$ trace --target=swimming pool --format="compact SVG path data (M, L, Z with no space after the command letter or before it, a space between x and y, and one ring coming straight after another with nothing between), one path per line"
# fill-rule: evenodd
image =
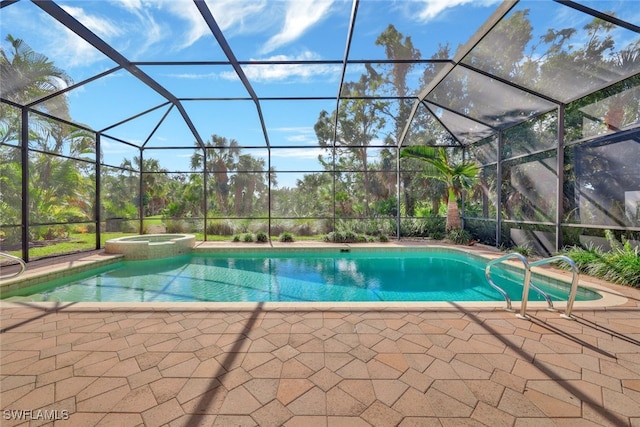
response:
M290 252L262 252L238 253L193 254L159 260L139 261L123 261L91 271L11 292L3 297L10 300L60 301L161 302L211 301L228 302L353 301L503 301L502 296L487 284L484 274L485 260L462 253L424 251L380 252ZM517 274L497 267L492 277L497 284L505 289L514 301L520 300L522 292L522 278ZM557 300L567 300L569 284L535 283ZM592 300L600 298L600 294L580 287L577 300ZM532 301L544 300L533 290L528 298Z

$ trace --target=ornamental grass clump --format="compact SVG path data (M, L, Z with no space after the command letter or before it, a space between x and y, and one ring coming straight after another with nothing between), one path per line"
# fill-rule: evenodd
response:
M603 278L606 280L616 283L629 285L635 287L640 287L640 248L636 247L634 248L628 240L620 248L616 248L604 256L603 262L595 264L595 275Z
M603 279L613 283L636 287L640 287L640 248L632 246L631 242L623 237L622 243L618 241L610 230L606 230L605 235L612 249L607 252L598 247L591 245L586 248L574 246L563 252L574 261L582 273Z

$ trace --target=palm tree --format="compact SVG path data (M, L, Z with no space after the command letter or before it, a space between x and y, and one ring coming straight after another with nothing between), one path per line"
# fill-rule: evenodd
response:
M229 170L235 167L241 152L240 144L234 139L230 139L216 135L212 135L211 142L207 141L207 167L213 174L218 202L218 207L223 214L228 214L229 210Z
M457 163L452 162L447 153L446 149L441 147L419 146L412 146L401 149L400 158L413 158L426 162L425 177L441 181L446 184L448 195L448 205L446 223L446 232L462 228L459 210L457 200L458 195L461 189L467 189L472 187L476 180L480 169L476 163L468 161L464 161Z
M5 38L12 48L11 52L12 56L8 56L4 49L0 49L0 73L3 82L1 92L3 97L24 105L38 99L56 92L72 84L72 79L65 71L57 67L45 56L34 51L21 39L16 39L9 35ZM49 112L57 111L61 118L69 119L69 112L66 97L62 96L51 99L44 103L45 110Z

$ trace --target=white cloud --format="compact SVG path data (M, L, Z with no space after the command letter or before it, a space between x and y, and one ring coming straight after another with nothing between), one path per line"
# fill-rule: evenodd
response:
M311 127L280 127L278 128L270 128L269 132L273 135L277 134L282 135L278 138L287 142L281 145L311 145L317 147L318 143L314 129ZM313 155L309 154L310 158L317 158L317 153ZM308 148L301 148L301 150L308 150Z
M219 27L224 31L228 30L230 34L235 34L260 31L261 28L270 25L269 19L265 17L268 4L267 0L206 0L207 5L211 11ZM271 5L274 4L272 0Z
M110 2L129 11L134 13L139 10L142 9L142 1L140 0L111 0Z
M108 20L94 15L87 14L82 8L65 5L61 7L68 13L79 21L85 26L102 38L108 38L121 35L122 31L119 27Z
M48 56L55 59L56 63L64 64L64 68L71 68L79 66L88 66L98 62L104 59L103 55L89 44L66 28L64 31L64 39L60 40L58 33L56 42L51 44L48 49Z
M341 69L340 66L328 64L268 64L264 65L246 65L242 67L245 74L250 81L261 82L285 81L290 82L297 80L308 80L315 77L322 76L329 77L334 76L338 78ZM250 61L303 61L318 60L318 55L308 51L295 57L283 55L278 55L266 58L256 59L250 59ZM234 80L238 78L235 72L225 72L220 74L223 79Z
M118 142L114 142L104 137L101 141L101 148L102 152L106 155L127 154L132 153L133 149L125 145ZM137 145L141 145L144 141L135 139L129 139L129 143L130 142Z
M153 18L139 0L114 0L116 4L136 16L137 21L135 26L125 25L88 13L82 7L68 6L62 6L64 10L101 38L115 47L117 39L125 46L135 39L137 52L144 52L163 38L163 31L161 27ZM71 66L78 65L89 65L104 57L100 53L79 37L65 28L66 40L57 47L60 51L68 50L65 59ZM138 38L137 34L143 35ZM123 46L119 46L121 51Z
M182 34L178 35L184 38L180 44L181 49L192 45L205 35L210 34L210 30L193 2L189 1L188 4L180 1L169 1L161 3L173 15L184 21L186 24L186 31Z
M112 0L112 3L132 14L136 17L137 21L134 25L129 23L126 25L127 31L130 41L135 40L135 44L132 43L136 50L136 54L140 54L141 52L145 52L161 40L166 37L167 32L167 28L158 23L151 12L153 8L161 6L162 2L158 1L136 0Z
M118 22L90 14L80 6L64 6L65 10L106 41L110 43L132 60L148 55L148 51L155 48L185 49L204 37L211 37L211 32L192 0L110 0L111 4L120 9L125 15ZM293 42L321 20L326 17L334 0L303 1L299 0L275 1L261 0L207 0L207 5L210 9L217 23L228 39L249 34L263 34L262 40L268 39L262 48L263 53L268 53L283 45ZM266 70L267 80L278 79L280 74L285 74L282 67ZM89 49L82 50L80 44L71 35L69 42L85 58ZM275 28L278 33L269 38L267 32L273 33ZM166 19L167 14L174 18L173 22ZM296 74L305 75L303 71L297 70Z
M61 41L59 32L54 32L54 29L59 27L45 27L45 31L52 33L46 38L52 41L48 49L49 55L59 61L64 63L67 67L71 68L77 66L86 66L91 65L104 59L104 56L87 42L67 28L62 29L64 35ZM122 34L121 29L110 21L93 15L87 14L81 7L65 6L61 6L64 10L102 38L107 39L113 37L117 37Z
M321 0L312 2L296 0L292 0L287 3L285 18L282 30L267 41L262 49L263 53L267 53L271 52L279 47L294 41L306 32L306 31L326 17L334 0Z
M282 158L305 159L316 160L318 157L318 155L325 155L326 151L319 147L309 148L283 148L279 149L277 147L271 150L271 158Z
M176 73L174 74L167 74L167 77L179 79L192 80L216 80L220 77L218 73L205 73L201 74L195 73Z
M448 9L468 4L471 6L485 7L499 2L502 0L420 0L423 6L417 16L419 20L425 22L435 19Z

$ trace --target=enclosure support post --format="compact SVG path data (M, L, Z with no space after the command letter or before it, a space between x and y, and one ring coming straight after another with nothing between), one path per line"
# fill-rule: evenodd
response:
M21 113L21 121L22 125L21 130L21 141L22 185L22 213L21 217L22 225L22 257L25 262L29 262L29 205L29 158L28 154L29 144L29 117L27 108L22 108Z
M333 183L332 190L333 209L332 220L332 231L335 232L336 230L336 153L335 138L333 142L332 153L332 179ZM337 118L336 120L336 130L337 128ZM336 114L337 116L337 109Z
M101 160L100 156L101 150L101 133L96 133L95 143L96 159L96 168L95 172L96 176L95 181L95 202L94 209L96 232L96 243L95 248L96 250L100 249L101 245L101 175Z
M502 227L502 211L501 213L502 205L501 199L502 177L502 160L503 132L501 129L498 133L497 153L496 176L496 247L499 247L502 243L502 237L501 233Z
M272 212L272 199L271 195L272 183L271 158L271 149L268 145L268 164L267 168L268 186L268 228L267 232L269 242L271 239L271 234Z
M465 202L466 190L463 188L461 188L460 200L461 204L460 212L460 216L462 228L463 230L465 227ZM467 152L466 147L462 147L462 160L463 164L465 162L466 154Z
M208 212L208 199L207 182L208 178L207 169L207 152L205 148L202 148L203 154L203 219L204 222L203 227L203 231L204 241L207 241L207 234Z
M139 230L138 234L141 235L143 234L143 227L144 205L144 199L143 168L143 148L140 148L140 153L139 158L140 156L139 175Z
M401 183L401 176L400 169L401 165L400 160L400 149L402 148L398 147L396 153L396 211L396 237L398 241L402 238L400 233L401 227L400 220L401 222L401 205L400 201L401 189L400 187Z
M559 252L563 245L562 225L563 219L564 207L563 203L564 197L564 144L565 122L565 104L559 104L557 118L558 122L557 169L557 190L555 228L556 228L555 251Z

